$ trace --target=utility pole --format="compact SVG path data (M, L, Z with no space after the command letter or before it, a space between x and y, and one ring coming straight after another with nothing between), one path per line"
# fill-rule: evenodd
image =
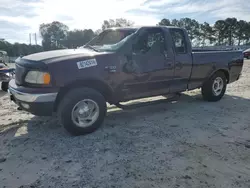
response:
M29 33L29 43L31 46L32 38L34 39L35 43L36 46L37 44L37 37L36 33ZM33 37L34 37L35 38L33 38Z
M29 40L31 46L31 33L29 33Z
M35 45L37 45L37 38L36 33L34 33L35 37Z

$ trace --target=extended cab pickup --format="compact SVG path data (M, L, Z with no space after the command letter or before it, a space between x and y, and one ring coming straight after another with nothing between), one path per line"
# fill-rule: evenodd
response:
M73 134L78 135L92 132L98 128L102 123L107 112L106 102L117 105L121 102L128 101L134 99L180 92L201 88L203 97L206 101L217 101L221 99L225 93L227 84L231 83L239 79L242 70L243 62L243 53L240 51L205 51L199 50L193 51L186 30L174 27L155 27L121 28L112 28L104 31L84 46L77 49L69 49L44 52L30 55L19 58L16 62L16 75L15 80L11 80L9 84L9 91L11 95L11 99L23 109L36 115L44 116L56 113L67 130Z

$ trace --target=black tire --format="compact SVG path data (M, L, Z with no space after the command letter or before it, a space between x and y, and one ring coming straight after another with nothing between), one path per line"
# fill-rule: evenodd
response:
M64 96L59 105L58 110L58 117L65 129L73 135L77 136L78 135L82 135L87 134L93 132L100 127L103 122L105 116L107 111L107 108L105 99L102 94L95 90L90 88L77 88L70 91ZM73 121L71 117L72 111L74 107L76 104L84 99L88 99L92 100L98 105L99 109L99 115L96 121L91 125L87 127L80 127L76 125Z
M225 74L223 72L219 71L212 75L210 79L206 81L202 87L202 95L204 100L211 102L215 102L221 100L221 99L224 95L226 90L227 84L227 80ZM221 78L223 81L223 87L220 94L218 95L215 94L213 90L213 85L216 78Z
M3 91L7 92L8 90L8 88L9 82L2 82L1 85L2 92Z

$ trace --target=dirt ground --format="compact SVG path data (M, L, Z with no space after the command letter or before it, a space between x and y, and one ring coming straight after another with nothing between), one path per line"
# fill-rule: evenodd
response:
M10 102L8 96L1 93L0 104L0 187L13 188L20 187L25 188L46 187L67 187L106 188L115 187L134 188L138 187L149 188L154 187L165 188L169 187L178 188L225 187L250 188L250 61L245 61L243 75L239 81L229 85L225 97L218 103L209 103L202 100L199 90L184 93L179 100L126 111L122 111L111 107L103 126L97 131L86 136L74 137L68 134L53 118L35 117L23 111L17 111L16 106Z

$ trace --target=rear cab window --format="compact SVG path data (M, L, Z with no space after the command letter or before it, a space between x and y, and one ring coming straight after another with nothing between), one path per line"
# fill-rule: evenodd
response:
M186 54L187 52L187 45L185 36L183 30L179 29L170 29L170 33L172 38L175 50L176 53L179 54Z

